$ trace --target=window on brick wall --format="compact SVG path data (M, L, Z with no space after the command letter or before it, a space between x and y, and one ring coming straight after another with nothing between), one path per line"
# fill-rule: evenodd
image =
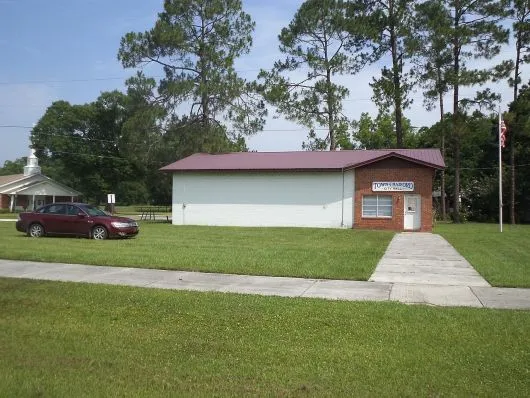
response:
M367 195L362 197L362 217L372 217L376 218L378 217L385 218L392 217L393 210L392 209L392 195Z

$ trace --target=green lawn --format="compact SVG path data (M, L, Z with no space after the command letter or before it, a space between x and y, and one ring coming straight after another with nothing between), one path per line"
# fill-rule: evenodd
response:
M17 219L18 217L18 213L16 213L4 212L6 213L0 212L0 219Z
M288 228L242 228L177 226L159 223L141 223L140 235L136 239L98 241L70 238L29 238L15 230L14 223L4 222L0 224L0 258L8 259L139 267L242 274L362 280L367 280L370 276L392 237L393 232L328 229Z
M0 278L0 396L331 396L526 396L530 390L530 312L518 311L410 306L394 303L349 302L174 291Z
M499 233L499 226L494 224L484 224L468 223L466 224L437 224L434 231L446 239L473 265L476 270L494 286L519 287L530 288L530 225L505 225L503 233Z

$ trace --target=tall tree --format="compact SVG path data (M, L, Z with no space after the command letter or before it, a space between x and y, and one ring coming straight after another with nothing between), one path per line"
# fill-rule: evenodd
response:
M505 0L445 0L445 7L451 14L451 22L440 26L440 35L449 32L447 37L450 44L453 56L453 66L449 79L453 92L452 138L454 142L454 181L453 218L456 223L460 222L460 204L461 138L466 129L464 125L463 108L464 103L460 95L460 88L464 86L472 86L483 83L496 77L495 70L500 68L491 68L487 69L471 68L466 64L469 59L490 59L499 54L502 44L507 43L509 31L502 26L502 17L506 15Z
M515 20L513 24L513 30L515 41L515 51L514 72L513 77L508 80L513 89L513 100L516 101L518 94L518 89L521 82L521 66L526 63L530 62L530 0L512 0L510 12L512 18Z
M160 130L154 125L153 116L143 109L138 99L117 91L102 93L95 102L81 105L72 105L65 101L56 101L49 107L33 129L31 135L32 144L36 149L44 172L54 178L59 179L83 192L86 199L97 202L103 199L108 192L115 192L121 203L145 203L149 196L146 183L150 170L156 170L163 165L157 162L156 153L145 156L146 152L154 151L148 146L152 142L161 147Z
M115 188L115 182L129 174L130 169L129 162L120 156L118 142L119 132L123 117L123 94L116 92L103 93L98 100L93 103L81 105L72 105L65 101L57 101L52 104L34 127L31 134L32 146L37 149L37 155L41 161L43 171L53 178L59 178L67 184L72 186L84 193L85 198L98 202L111 188Z
M160 13L154 27L149 31L141 33L129 32L122 38L118 56L125 68L132 68L152 63L162 66L165 76L158 85L159 98L171 112L175 113L178 107L189 106L189 120L194 122L198 119L202 127L207 130L213 125L219 125L223 119L230 122L236 139L239 133L250 134L262 129L266 109L251 89L251 85L239 76L234 69L234 59L248 52L252 43L251 34L255 25L250 16L242 10L241 0L164 0L164 11Z
M363 10L361 17L352 19L350 29L354 32L362 34L367 41L364 45L372 51L369 55L369 62L378 59L385 55L389 55L391 59L391 67L383 67L381 77L373 81L371 85L374 90L374 100L382 112L386 110L391 105L394 111L396 142L397 148L402 148L404 131L403 126L403 110L409 106L411 102L407 95L411 88L411 83L405 65L405 61L408 57L405 41L410 35L414 11L412 2L408 0L355 0L350 3L352 12L359 14L359 9Z
M21 157L23 158L18 158L13 161L7 160L4 163L3 167L0 167L0 175L8 175L21 174L23 170L23 169L27 162L27 158L25 157Z
M279 37L280 44L279 49L287 58L275 62L272 71L261 71L259 77L264 80L261 88L266 99L277 108L278 112L285 115L287 119L295 121L311 129L309 144L303 144L308 149L324 149L329 146L330 151L337 149L337 137L347 129L348 121L342 113L342 102L349 93L347 88L334 82L333 75L357 72L361 66L363 58L359 52L360 43L355 36L345 30L345 14L346 8L342 0L307 0L301 5L288 27L283 28ZM327 129L326 139L318 139L314 129L319 126ZM307 74L302 75L298 72L302 69L308 69Z
M497 117L493 116L487 116L477 110L471 114L462 113L461 117L465 120L462 124L463 133L461 139L462 170L461 197L461 211L463 219L475 221L494 221L498 213L497 199L498 192L497 170L491 159L496 159L497 151ZM428 128L421 130L418 135L418 145L422 147L431 147L439 145L441 131L450 129L452 122L450 115L444 118L444 122L439 122ZM446 163L447 167L446 182L449 191L454 188L454 140L447 140ZM435 178L435 185L439 187L440 181L438 172Z
M513 0L511 4L511 15L515 20L513 25L513 29L515 40L515 52L514 73L513 77L509 81L513 88L513 101L516 102L518 95L518 88L521 81L521 66L526 63L530 62L530 0ZM509 135L510 151L510 215L510 220L511 224L515 224L515 194L516 190L515 163L515 143L517 131L512 128Z
M530 222L530 169L527 164L530 164L530 80L526 85L522 86L518 94L517 99L510 104L509 123L510 132L517 131L516 139L514 144L517 160L517 164L514 165L517 171L515 174L515 202L519 204L515 209L516 212L515 217L524 223Z
M352 121L352 146L361 149L382 149L395 147L395 124L394 115L387 113L378 114L374 120L368 113L362 113L360 119ZM403 120L403 131L404 129L403 141L406 146L410 148L416 147L416 138L409 120L405 118Z
M427 110L433 110L438 103L440 118L440 125L444 126L445 109L444 104L444 96L449 90L448 76L452 65L452 53L448 45L447 38L449 32L440 32L441 27L448 27L451 16L440 0L429 0L416 6L414 25L414 34L408 37L406 43L412 57L413 73L423 90L424 104ZM442 170L440 179L441 205L441 219L446 220L446 203L445 170ZM445 128L439 128L440 140L436 145L440 145L442 155L445 160L446 134Z
M156 83L154 79L146 77L142 72L138 72L137 74L126 81L127 91L127 117L123 124L120 141L120 146L125 156L135 160L137 162L146 164L158 161L157 153L162 145L161 140L167 114L165 107L159 103L158 99L155 93L156 89Z

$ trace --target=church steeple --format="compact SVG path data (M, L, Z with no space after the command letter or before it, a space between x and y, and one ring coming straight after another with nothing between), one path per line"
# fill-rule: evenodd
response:
M29 176L37 174L41 174L41 169L39 165L38 164L38 159L35 154L35 149L31 148L30 154L28 158L27 159L27 164L24 168L24 176Z

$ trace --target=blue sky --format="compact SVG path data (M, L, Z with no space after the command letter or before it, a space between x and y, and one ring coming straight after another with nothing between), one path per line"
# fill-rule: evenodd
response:
M116 57L121 37L129 31L144 31L150 29L162 8L163 0L0 0L0 52L2 59L0 66L0 126L26 126L22 128L0 127L0 166L7 160L13 160L28 154L30 128L44 113L47 107L55 100L66 100L72 103L84 103L94 101L103 90L123 89L123 81L136 72L130 69L123 69ZM250 54L237 61L236 68L246 79L254 79L260 68L270 68L275 60L279 58L277 35L289 22L302 1L298 0L243 0L243 6L256 22L253 47ZM308 130L283 119L270 117L264 131L247 140L249 148L260 151L300 150ZM381 65L372 65L355 76L344 77L339 80L350 88L350 97L345 103L345 114L357 120L362 112L378 113L370 100L372 93L367 83L379 73ZM430 125L437 119L437 111L428 112L423 109L420 92L413 94L415 102L405 113L415 126ZM489 86L502 94L504 108L510 102L511 90L506 83ZM510 45L503 50L502 58L508 58L514 53ZM527 82L530 75L526 69L522 80ZM452 106L449 95L446 100L447 110ZM147 74L157 74L156 70L147 70Z

